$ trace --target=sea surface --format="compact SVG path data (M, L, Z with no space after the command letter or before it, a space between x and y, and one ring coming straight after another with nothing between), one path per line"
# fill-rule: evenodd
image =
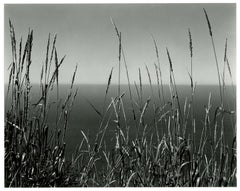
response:
M81 142L83 138L81 131L85 133L91 143L93 143L100 124L100 117L90 104L92 104L98 111L102 113L108 105L112 99L118 95L118 85L111 85L104 106L104 98L106 89L106 85L81 84L77 84L73 86L74 91L78 87L78 93L74 101L67 127L66 141L67 145L66 150L68 157L71 157L77 147ZM204 124L205 108L208 104L209 96L211 93L211 103L210 118L213 122L215 109L220 105L219 87L215 85L197 85L195 90L194 99L194 114L196 122L196 134L199 139ZM144 116L144 120L145 124L148 124L147 130L148 134L155 134L154 121L154 104L157 105L161 104L158 94L158 89L157 85L153 85L153 94L150 85L142 85L142 102L145 103L149 97L151 100ZM122 95L124 92L123 100L123 104L129 130L129 135L130 139L136 137L136 129L134 125L131 104L127 85L121 85L120 90ZM231 145L235 132L235 115L226 114L224 120L225 132L224 136L228 145ZM232 111L236 111L236 98L235 87L230 86L226 86L224 99L224 103L227 110ZM116 124L112 121L117 118L113 114L104 138L107 149L114 148L116 142L115 137ZM56 103L57 97L56 88L53 88L49 101L51 105L48 115L48 120L49 126L55 128L56 116ZM182 113L184 110L184 104L185 102L189 103L191 99L191 89L189 85L178 85L177 87ZM39 85L33 84L31 90L30 99L32 104L36 103L40 97L40 92ZM63 84L59 86L59 98L64 101L69 92L70 86L71 85ZM135 101L134 106L139 118L139 110L137 106L139 104L136 88L133 84L131 87L133 97ZM169 86L164 85L164 97L166 103L171 100ZM7 96L6 91L7 87L5 84L5 111L7 111L11 100L11 96ZM122 119L121 123L125 125L124 119L122 114L121 119ZM160 134L164 134L164 130L159 129ZM192 129L191 126L187 128L189 133ZM220 132L220 129L218 129L218 136ZM138 84L138 92L140 90Z

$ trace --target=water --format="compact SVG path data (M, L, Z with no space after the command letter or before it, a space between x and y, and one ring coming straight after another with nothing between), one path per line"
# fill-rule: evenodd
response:
M67 142L67 149L66 147L67 156L70 157L83 138L82 131L88 136L91 142L93 142L99 126L100 118L98 114L94 110L86 100L90 101L101 113L103 110L104 98L106 87L106 85L84 85L75 85L73 89L78 88L78 94L75 100L70 116L66 138ZM196 130L198 138L200 137L204 122L205 110L205 106L207 106L210 92L211 92L211 113L210 116L213 121L215 108L220 105L219 87L212 85L197 85L194 98L196 126ZM147 132L152 133L155 129L153 126L153 103L159 104L158 89L156 85L153 86L153 96L149 85L143 85L143 102L145 103L150 96L151 100L149 106L146 111L144 120L146 124L150 124L147 128ZM128 85L121 85L121 93L126 92L123 98L123 102L127 119L127 123L130 124L130 137L135 138L136 134L136 129L133 122L130 99L129 98ZM235 133L233 129L234 119L233 115L225 115L225 135L228 146L231 144L233 136ZM230 110L235 110L236 98L235 87L227 86L225 99L226 107ZM189 86L185 85L179 85L177 88L179 95L182 112L186 98L190 101L191 97L191 90ZM112 148L115 144L115 130L116 124L111 122L106 133L105 138L106 144L108 149ZM48 115L48 121L50 125L54 127L56 116L56 104L53 103ZM31 91L31 103L36 103L40 97L39 86L37 85L33 85ZM111 85L109 91L106 102L106 106L110 103L111 99L115 97L118 90L117 85ZM64 100L68 93L70 85L60 85L60 98ZM169 86L164 86L165 100L170 101ZM50 98L51 101L56 101L56 92L53 88ZM135 86L131 86L133 96L137 101L137 95ZM5 97L6 109L9 107L9 99ZM137 107L135 103L135 108L137 112ZM187 130L191 132L191 129ZM220 131L218 131L219 136Z

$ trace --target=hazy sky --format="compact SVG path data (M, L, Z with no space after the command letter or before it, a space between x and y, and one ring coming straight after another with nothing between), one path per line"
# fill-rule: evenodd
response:
M122 41L129 70L130 82L138 81L138 67L142 72L143 83L148 83L148 79L144 64L148 66L154 82L156 82L156 76L154 70L154 63L156 59L153 42L151 38L151 33L155 38L158 45L161 65L163 72L164 83L169 83L169 66L166 51L167 46L172 58L176 81L179 85L189 83L188 71L190 70L190 64L188 32L188 28L191 28L193 43L193 76L195 81L199 84L214 84L218 83L216 67L213 52L203 9L206 9L212 25L217 54L221 72L223 68L223 60L225 39L228 38L228 56L234 79L235 77L236 63L236 9L235 4L114 4L94 4L90 5L84 4L73 4L51 5L5 5L4 11L5 15L4 33L5 43L5 83L8 76L7 66L11 63L11 52L8 21L10 18L14 26L18 42L22 36L25 42L28 30L30 28L34 30L33 44L32 65L30 70L32 82L39 82L41 66L45 58L48 34L58 34L56 45L59 57L67 55L62 67L60 78L60 82L66 83L70 82L74 68L77 62L79 67L76 79L78 83L106 83L112 66L114 67L113 82L117 83L118 57L118 41L110 19L112 17L122 33ZM125 69L122 64L122 83L126 83Z

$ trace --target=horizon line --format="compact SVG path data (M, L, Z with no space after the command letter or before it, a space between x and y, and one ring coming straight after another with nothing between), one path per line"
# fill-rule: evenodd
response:
M107 83L84 83L78 82L80 83L75 83L72 85L107 85ZM220 85L217 83L196 83L196 86L201 85L206 85L213 86L211 85L218 86ZM226 86L233 86L231 85L235 86L238 84L235 83L225 83ZM189 85L189 86L192 84L186 83L180 83L175 85ZM59 83L59 85L68 85L72 83L68 82L70 83L65 82L67 83L63 82L65 83ZM30 84L35 85L40 85L40 83L38 82L33 82ZM120 84L120 86L123 85L128 85L128 83L124 83ZM119 85L116 83L111 83L110 86L113 85ZM149 83L142 83L142 85L150 85ZM171 84L161 84L164 86L168 86ZM151 85L159 85L156 83L152 83ZM8 85L8 83L4 83L4 85ZM129 84L132 85L136 85L133 83ZM139 85L139 83L136 84ZM159 86L161 86L160 84Z

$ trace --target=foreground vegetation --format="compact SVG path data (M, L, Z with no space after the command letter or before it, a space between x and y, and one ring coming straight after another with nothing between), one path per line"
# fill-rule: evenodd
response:
M59 95L59 89L58 78L61 66L64 61L65 56L59 60L56 46L56 35L51 43L51 35L48 39L45 62L42 67L40 78L39 90L40 94L39 101L31 104L31 85L29 75L32 63L31 58L33 38L33 31L29 31L25 46L21 39L19 45L17 44L13 25L9 20L12 51L12 60L7 91L7 98L11 104L5 116L5 186L10 187L97 186L236 186L236 135L232 135L232 145L226 143L225 131L229 128L224 121L228 114L233 120L233 127L235 130L235 108L229 108L225 98L226 94L225 77L228 73L232 79L227 52L227 39L225 44L224 69L221 75L215 50L215 46L210 22L207 14L204 10L218 73L220 103L216 109L211 107L211 93L205 108L204 124L198 127L195 122L195 107L194 103L195 85L193 72L193 42L190 28L188 32L189 40L190 70L189 74L191 92L183 107L181 107L173 70L174 66L168 48L166 52L169 62L170 91L171 95L170 99L166 99L162 81L162 73L157 44L153 36L153 44L155 48L157 64L155 64L155 74L157 78L158 99L153 99L153 87L152 77L146 65L146 70L151 88L150 97L145 101L143 97L141 76L142 72L139 68L139 84L135 84L135 90L132 89L122 42L121 33L112 20L118 42L119 55L118 91L117 96L111 99L110 103L107 103L108 94L111 87L112 69L108 78L102 112L89 102L94 111L101 118L94 142L90 142L89 137L82 131L81 141L72 156L72 160L67 161L65 151L67 142L66 135L69 124L69 118L78 90L73 87L77 68L75 68L69 87L69 93L63 102ZM115 130L115 144L111 150L106 149L105 140L105 133L110 128ZM128 81L128 95L121 91L120 67L123 63ZM48 116L51 107L56 107L56 121L54 127L49 127ZM154 113L153 123L149 124L145 123L145 116L146 110L151 108ZM126 116L123 98L129 96L131 111L131 115ZM54 88L57 93L54 104L49 98ZM135 129L136 135L135 139L129 136L130 128ZM196 129L201 129L201 137L197 142ZM155 129L151 135L146 133L149 128ZM132 95L137 92L137 99Z

